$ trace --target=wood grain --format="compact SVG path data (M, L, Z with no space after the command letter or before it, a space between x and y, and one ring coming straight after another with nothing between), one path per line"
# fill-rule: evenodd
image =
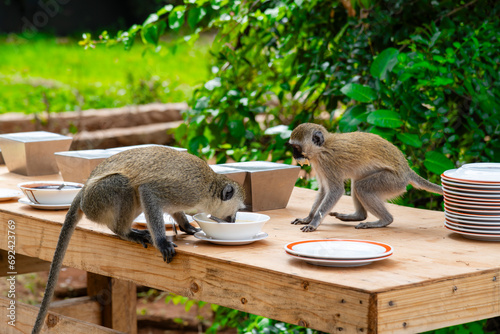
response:
M64 316L53 312L49 312L46 322L42 330L42 333L58 334L66 334L70 333L75 334L115 334L124 333L118 331ZM15 326L7 325L6 316L7 308L9 305L10 300L4 297L0 297L0 305L2 320L0 323L0 329L2 334L27 334L31 333L32 326L35 321L38 311L37 307L17 302L16 303L16 317Z

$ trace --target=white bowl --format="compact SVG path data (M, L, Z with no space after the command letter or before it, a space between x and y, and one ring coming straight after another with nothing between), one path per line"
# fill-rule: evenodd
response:
M53 181L32 181L18 184L18 186L32 203L45 205L62 204L70 204L78 193L82 188L84 184L71 182ZM60 190L59 187L64 184L64 186Z
M219 223L209 219L207 213L200 213L193 216L195 220L208 237L220 240L240 240L249 239L261 232L263 225L271 218L268 216L263 214L247 212L238 212L236 215L236 221L233 223Z

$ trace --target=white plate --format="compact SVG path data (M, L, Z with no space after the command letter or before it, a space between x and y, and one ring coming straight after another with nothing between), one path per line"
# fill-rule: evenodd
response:
M304 261L307 263L320 266L335 267L357 267L367 265L373 262L383 260L387 258L393 254L391 254L381 257L367 259L349 260L324 259L313 258L309 257L305 257L299 256L292 254L287 251L286 253L296 259Z
M303 257L327 259L332 260L350 260L369 259L376 258L392 254L393 250L391 246L379 242L363 240L345 239L322 239L318 240L305 240L288 243L284 247L287 252L291 254Z
M478 222L478 223L482 222L486 223L490 222L495 223L500 223L500 218L498 217L482 216L476 216L460 214L460 213L447 210L445 212L445 216L448 216L454 218L462 219L468 221Z
M4 188L1 188L0 191L0 201L5 201L20 197L23 195L21 191Z
M477 233L473 233L456 230L447 226L444 226L449 230L462 235L466 238L475 240L486 241L500 241L500 234L498 235L485 234Z
M226 240L214 239L206 236L206 235L203 231L199 231L194 234L195 237L201 240L208 241L215 244L222 245L244 245L248 244L264 239L268 237L268 234L264 232L261 232L254 236L253 238L244 240Z
M453 207L461 208L476 209L480 209L475 211L478 211L485 210L489 212L493 210L499 210L500 212L500 205L482 204L472 203L464 203L451 200L447 199L443 200L448 206Z
M137 217L135 218L133 222L137 224L146 226L147 224L147 222L144 213L142 213ZM164 213L163 216L164 221L165 225L172 225L172 223L175 223L177 226L177 224L173 218L173 217L166 213ZM186 215L186 217L189 223L195 222L194 221L192 217L193 216L188 215Z
M448 170L443 173L444 176L453 179L458 179L458 181L474 181L478 182L499 183L500 185L500 163L473 163L469 164L466 164L457 169Z
M445 218L454 222L459 223L463 223L473 225L481 225L485 226L492 225L496 225L500 226L500 218L490 219L492 220L486 220L478 218L464 217L452 214L448 212L445 212Z
M444 190L449 190L457 192L467 193L471 193L475 196L476 193L480 193L490 195L500 195L500 190L497 188L491 189L493 188L469 188L454 186L449 186L445 184L442 185L442 186Z
M465 194L466 195L462 194L459 195L453 194L448 191L444 193L444 197L447 198L459 199L460 200L474 201L483 203L492 202L500 204L500 198L492 198L476 197L472 197Z
M500 217L500 210L477 209L472 209L460 207L452 206L449 204L445 202L444 206L445 210L452 210L458 212L462 214L470 214L478 216L483 216L481 215L488 216L496 216Z
M459 222L456 221L452 218L446 217L445 221L450 225L457 227L465 228L470 229L491 230L495 230L500 234L500 223L482 224L467 223Z
M466 228L454 225L449 223L450 222L445 221L444 226L455 231L458 231L470 233L484 234L489 235L495 235L500 236L500 231L496 230L482 230L471 228Z
M472 182L468 183L464 183L455 181L451 181L447 179L443 178L442 179L442 184L446 186L455 187L466 189L478 189L495 190L500 191L500 185L485 183L474 183Z
M22 204L28 205L34 208L44 210L61 210L68 209L71 205L71 203L67 204L38 204L31 202L28 198L24 197L18 200L18 202Z
M467 198L461 197L463 198L448 196L450 195L445 195L443 200L455 203L466 204L474 205L487 206L496 206L500 208L500 201L488 201L478 200L474 198Z
M443 186L443 191L445 195L451 194L453 195L457 195L475 198L473 197L482 198L487 198L483 200L492 200L496 201L500 200L500 194L498 195L487 193L481 192L475 193L471 193L467 192L448 189L447 189Z

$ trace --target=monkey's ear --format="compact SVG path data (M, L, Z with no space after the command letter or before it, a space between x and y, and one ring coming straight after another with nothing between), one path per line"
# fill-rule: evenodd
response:
M232 185L231 184L227 184L222 191L221 196L222 201L226 201L231 199L234 195L235 191Z
M314 144L318 146L322 146L324 143L324 137L322 132L318 130L319 131L315 131L313 134L312 140Z

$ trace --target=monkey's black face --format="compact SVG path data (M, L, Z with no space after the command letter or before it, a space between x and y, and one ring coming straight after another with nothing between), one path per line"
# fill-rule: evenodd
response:
M293 157L297 160L301 159L305 159L305 156L303 155L301 146L295 144L291 144L292 148L292 153Z

